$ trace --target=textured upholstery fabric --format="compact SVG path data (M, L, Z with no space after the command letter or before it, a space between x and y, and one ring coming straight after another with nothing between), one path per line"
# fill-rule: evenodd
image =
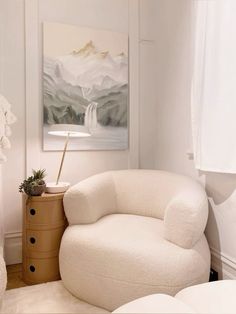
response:
M166 295L157 294L144 297L133 301L122 306L114 311L113 313L185 313L211 314L236 313L236 300L235 296L236 286L236 280L224 280L214 282L206 283L186 288L179 292L174 298Z
M91 177L85 180L70 188L67 192L64 197L64 207L67 218L70 224L81 224L92 223L96 221L101 217L108 214L115 213L117 210L116 198L114 184L112 178L112 173L109 172Z
M198 240L204 231L208 215L208 207L206 194L202 187L195 181L187 177L167 172L150 170L124 170L120 171L113 171L100 174L91 177L77 184L67 191L64 198L64 206L67 217L70 224L74 224L93 223L106 214L118 213L133 214L164 219L165 229L165 237L170 241L185 248L191 248Z
M60 264L62 280L65 285L73 294L90 303L111 310L131 300L144 295L161 292L174 295L183 288L189 285L207 281L209 276L209 254L205 238L201 238L194 248L187 250L179 247L164 239L163 234L163 224L161 220L153 218L135 215L113 214L102 218L94 224L71 226L65 232L61 245Z
M124 170L109 172L97 175L83 181L68 190L64 198L64 208L70 225L63 236L60 252L60 269L63 282L68 290L84 301L109 310L113 310L123 304L142 296L155 293L165 293L173 295L185 287L207 281L209 277L210 259L209 249L203 232L207 221L208 208L205 192L198 183L186 177L166 172L147 170Z
M173 198L167 206L164 219L165 233L165 238L174 243L185 248L190 248L199 240L203 233L205 228L208 215L208 201L205 192L203 195L202 189L199 184L195 186L190 185L190 186Z

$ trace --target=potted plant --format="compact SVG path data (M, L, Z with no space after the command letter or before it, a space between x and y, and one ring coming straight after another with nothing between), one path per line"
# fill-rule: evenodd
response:
M19 187L19 192L25 192L27 195L32 196L41 196L43 192L44 193L46 189L46 185L44 180L43 180L46 174L45 173L45 169L41 169L37 170L32 170L33 174L33 175L29 177L22 182Z

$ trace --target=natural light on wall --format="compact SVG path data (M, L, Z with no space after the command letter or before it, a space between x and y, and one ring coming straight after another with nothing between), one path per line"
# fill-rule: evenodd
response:
M236 145L235 141L236 133L236 17L236 0L231 0L217 1L213 0L209 1L195 1L195 9L194 64L192 88L192 122L194 149L194 156L196 168L202 170L229 173L236 173Z

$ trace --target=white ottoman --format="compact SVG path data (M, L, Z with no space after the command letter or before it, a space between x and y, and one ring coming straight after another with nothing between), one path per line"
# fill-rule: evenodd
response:
M152 314L157 313L182 313L180 314L187 313L194 313L194 311L187 305L181 301L178 300L168 295L160 294L153 294L133 301L124 305L120 307L112 313L128 313L126 314L133 313L137 314L140 313L148 313Z
M112 313L185 313L236 313L236 280L225 280L202 284L186 288L177 293L175 297L159 294L152 295L141 298L126 304L117 309Z

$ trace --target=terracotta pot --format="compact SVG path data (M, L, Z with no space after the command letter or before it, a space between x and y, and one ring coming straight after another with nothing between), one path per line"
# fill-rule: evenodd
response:
M45 192L46 188L46 184L41 185L35 186L34 186L31 191L31 196L40 196Z

